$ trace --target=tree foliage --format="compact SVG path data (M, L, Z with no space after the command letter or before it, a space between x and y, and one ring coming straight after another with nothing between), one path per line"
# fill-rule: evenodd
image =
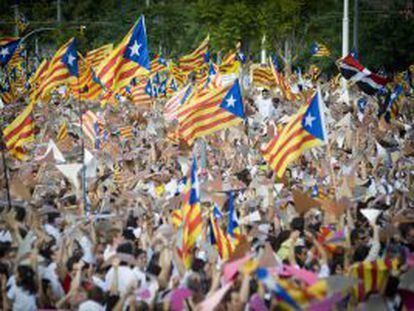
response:
M46 26L54 26L58 30L38 35L40 45L55 48L71 36L79 36L80 48L83 52L109 42L117 43L141 14L145 14L151 52L156 54L160 51L169 56L174 57L191 52L209 33L213 51L226 51L233 48L238 41L242 42L243 48L249 56L258 59L263 35L267 38L266 42L268 51L278 51L283 54L286 42L292 54L295 65L306 65L314 63L326 68L332 68L335 60L341 56L342 14L342 0L336 0L157 0L149 0L150 5L146 6L146 0L62 0L63 24L56 25L56 1L49 0L27 1L20 0L19 9L31 23L28 30ZM413 11L409 15L406 11L408 0L393 0L380 1L360 0L359 53L362 62L374 70L381 67L387 70L402 69L414 61L414 37L411 32L414 27ZM13 12L11 8L12 1L0 1L0 35L11 35L13 28ZM332 50L332 59L317 59L310 57L309 47L315 41L323 43ZM352 13L353 1L351 0L351 12L350 29L352 34ZM86 26L86 30L81 34L80 25Z

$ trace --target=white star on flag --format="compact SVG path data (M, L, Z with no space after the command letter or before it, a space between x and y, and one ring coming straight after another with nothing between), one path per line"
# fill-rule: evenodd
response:
M314 120L316 120L315 116L314 118L310 113L306 116L305 121L305 125L311 127L312 127L312 124Z
M139 56L140 55L139 50L142 45L137 43L137 41L135 40L133 45L128 48L131 50L131 56L135 55Z
M75 58L72 54L69 54L68 57L68 63L71 67L73 64L73 60L74 62Z
M8 56L9 52L7 48L3 48L0 53L0 56L1 54L3 58L5 58L7 54Z
M229 107L234 107L235 105L236 100L234 98L232 94L229 99L228 97L227 101L226 99L227 105Z

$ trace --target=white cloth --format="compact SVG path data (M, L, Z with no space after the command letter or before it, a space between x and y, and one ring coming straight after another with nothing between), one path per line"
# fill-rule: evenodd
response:
M88 263L93 264L96 262L95 257L93 251L93 245L89 238L86 236L82 236L82 237L79 241L79 243L83 251L84 256L83 254L82 260L83 260Z
M261 96L260 96L255 100L255 104L258 110L259 115L260 115L263 120L266 119L272 118L275 112L275 110L273 106L272 99L270 98L265 99Z
M137 275L134 273L132 269L126 266L119 266L118 269L118 273L117 284L118 286L117 291L120 295L124 295L129 285L134 282L137 283L138 281ZM109 291L114 280L115 275L115 271L114 267L111 267L109 271L107 273L105 277L105 287L107 291Z
M106 309L102 305L92 300L87 300L79 305L79 307L78 311L103 311Z
M145 272L141 271L142 270L137 267L135 267L134 266L133 271L137 278L140 283L140 288L142 288L146 286L146 276Z
M48 224L44 224L44 229L48 235L52 236L57 241L59 241L61 236L59 229L58 229L52 225Z
M103 255L104 261L106 261L112 256L116 254L116 248L108 244L105 249Z
M57 264L53 262L46 267L39 266L39 273L42 279L46 279L50 281L53 294L59 299L63 297L64 295L64 291L57 274L56 272Z
M9 289L7 293L7 297L12 301L12 311L37 311L36 300L36 296L24 290L16 285L14 276L9 279L7 285Z
M320 278L325 278L330 276L330 271L329 266L325 263L323 264L322 264L318 274L319 279Z

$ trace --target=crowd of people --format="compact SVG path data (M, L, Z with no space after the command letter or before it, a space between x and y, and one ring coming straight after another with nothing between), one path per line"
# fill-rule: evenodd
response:
M380 108L377 97L364 95L354 84L344 94L342 87L323 78L304 77L301 81L290 80L296 93L311 94L319 85L326 109L328 144L308 151L289 167L282 179L278 179L263 159L261 149L302 105L309 95L288 102L278 88L263 89L251 82L247 64L243 70L243 101L247 118L243 123L197 140L194 146L188 146L176 138L173 122L164 121L163 110L167 99L157 99L149 106L135 106L126 98L118 105L100 109L97 103L82 103L85 109L100 110L110 137L98 151L86 142L83 152L79 127L73 124L78 122L78 102L73 98L57 99L51 104L38 107L35 113L37 137L31 148L32 160L22 163L8 159L12 208L7 207L6 180L1 181L3 206L0 224L0 259L1 309L18 311L61 309L86 311L107 310L414 310L414 253L414 227L412 170L414 159L412 88L408 87L398 115L388 123L377 116ZM192 252L190 268L185 267L180 251L182 235L180 220L185 182L193 156L198 162L199 195L203 218L202 231ZM70 125L68 138L55 143L59 152L70 163L81 161L86 151L93 160L86 177L80 174L76 177L78 185L60 171L55 149L45 155L47 146L65 119ZM230 191L233 195L239 233L236 238L212 236L210 215L218 211L217 224L226 235L228 225ZM126 139L118 133L118 128L129 125L134 129L133 136ZM228 252L224 254L219 244L230 240Z

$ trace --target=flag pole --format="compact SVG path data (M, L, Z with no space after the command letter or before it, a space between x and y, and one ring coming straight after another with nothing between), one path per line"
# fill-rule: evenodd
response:
M2 158L4 175L6 186L6 190L8 206L8 209L11 210L12 206L11 200L10 189L9 181L8 176L8 172L7 174L8 169L6 161L5 152L6 147L5 143L3 139L3 134L1 130L0 132L1 144L2 154Z
M80 84L80 79L78 74L77 80L78 90L78 104L79 108L78 110L80 122L81 144L81 159L82 163L81 178L81 182L82 196L84 212L89 212L88 209L86 194L86 177L85 156L85 152L84 135L83 128L82 103L81 92L82 92Z

